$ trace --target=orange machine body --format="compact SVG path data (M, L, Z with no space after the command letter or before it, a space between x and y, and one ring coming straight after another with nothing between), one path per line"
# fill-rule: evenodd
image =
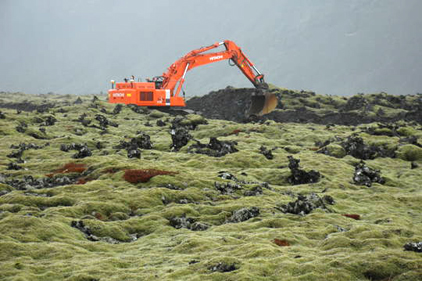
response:
M134 104L142 106L185 106L185 102L183 98L178 96L171 96L170 89L156 89L155 82L120 82L115 84L115 87L109 91L109 103L115 103Z

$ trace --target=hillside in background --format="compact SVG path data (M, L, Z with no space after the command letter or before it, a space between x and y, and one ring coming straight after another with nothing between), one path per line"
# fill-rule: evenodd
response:
M189 107L201 109L203 115L161 111L129 105L116 105L105 102L106 96L32 95L0 92L0 236L0 280L297 280L421 280L422 274L422 165L422 127L419 115L420 95L398 97L385 94L359 95L347 98L273 88L273 92L282 98L277 110L261 120L241 121L238 113L247 111L250 89L226 88L189 101Z

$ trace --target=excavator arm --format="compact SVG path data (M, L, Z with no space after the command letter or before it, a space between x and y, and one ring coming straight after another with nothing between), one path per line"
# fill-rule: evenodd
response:
M264 75L260 73L254 65L234 42L227 40L205 47L191 51L183 57L178 60L169 67L166 73L163 73L163 79L162 88L169 89L172 95L178 96L185 79L185 76L188 71L196 67L224 60L230 59L237 66L256 88L265 88ZM212 53L204 53L206 52L219 47L223 45L225 46L226 50Z

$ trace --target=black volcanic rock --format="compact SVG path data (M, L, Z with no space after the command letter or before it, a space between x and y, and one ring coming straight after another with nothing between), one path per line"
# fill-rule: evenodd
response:
M319 182L318 181L320 177L320 173L318 171L312 170L308 172L305 171L299 168L299 164L300 160L298 159L293 158L292 156L288 156L289 164L289 168L291 172L291 176L288 177L288 181L293 185L297 185L302 184Z
M365 186L371 187L372 183L378 183L382 184L386 181L380 176L380 171L371 168L366 165L365 162L361 161L358 165L356 165L354 174L353 179L354 182L359 185L367 185Z

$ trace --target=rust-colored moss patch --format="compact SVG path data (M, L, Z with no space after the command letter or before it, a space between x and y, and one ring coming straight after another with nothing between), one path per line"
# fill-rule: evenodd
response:
M84 184L85 184L90 181L94 180L94 179L82 177L83 178L79 178L76 183L79 184L83 185Z
M143 182L143 183L147 182L153 177L159 175L173 175L178 173L176 172L168 171L152 169L140 169L134 170L130 169L132 170L126 170L124 175L123 178L127 181L131 183L136 183Z
M358 214L342 214L343 216L351 218L356 220L360 220L360 215Z
M45 176L52 177L57 174L74 173L81 173L85 171L86 169L86 165L82 163L75 163L71 162L64 165L64 166L52 172L51 174L48 174Z
M118 172L120 169L119 168L111 167L109 168L107 168L103 170L103 174L104 173L112 174Z
M288 246L290 246L290 243L288 241L275 238L273 241L276 245L283 247Z

